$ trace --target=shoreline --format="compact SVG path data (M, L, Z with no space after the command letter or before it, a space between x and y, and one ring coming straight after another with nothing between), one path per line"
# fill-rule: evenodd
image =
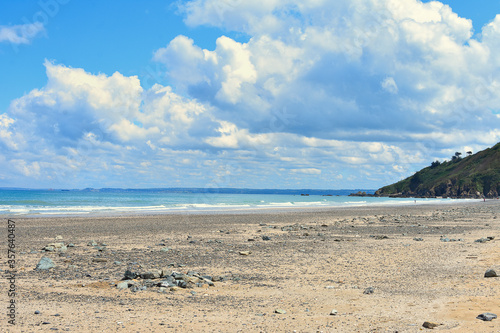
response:
M281 213L301 211L313 213L319 211L367 208L396 208L403 207L434 206L459 205L478 204L497 201L497 199L488 199L484 201L481 199L435 199L443 201L435 202L420 199L420 201L410 202L378 203L371 203L361 202L350 205L333 205L317 206L311 205L289 206L263 206L257 207L253 206L247 207L234 207L228 206L208 208L194 208L186 209L182 208L178 209L174 208L170 209L134 212L134 210L95 212L63 213L63 212L48 213L18 214L2 214L0 217L9 218L43 218L86 217L113 217L171 215L212 215L239 214ZM141 207L131 207L135 209Z
M500 321L482 322L475 317L487 311L500 315L500 278L484 278L484 271L493 268L500 273L500 202L492 200L486 202L388 207L345 207L338 209L216 214L167 214L140 216L12 218L16 221L18 288L18 327L26 331L54 329L77 332L101 331L105 332L128 331L222 332L249 331L265 332L286 331L360 332L373 331L421 332L424 320L439 323L438 329L454 332L500 332ZM155 281L138 278L126 289L117 288L126 270L141 273L156 269L180 273L199 272L200 276L221 277L211 286L205 284L188 288L160 288ZM40 252L43 247L55 242L75 245L62 252ZM50 257L57 266L48 270L33 270L42 257ZM479 238L491 236L495 239L482 243L475 242ZM6 281L1 280L0 289L6 288ZM370 286L374 293L363 293ZM93 240L98 246L88 246Z

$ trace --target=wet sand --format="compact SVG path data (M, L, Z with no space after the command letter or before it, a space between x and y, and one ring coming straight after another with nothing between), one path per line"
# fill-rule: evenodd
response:
M424 320L441 324L433 330L452 332L500 332L500 319L486 322L475 318L486 311L500 315L500 278L484 278L486 269L495 269L500 275L500 201L492 200L479 203L434 206L426 205L318 210L272 211L231 214L177 214L148 216L96 217L16 218L16 326L9 326L5 315L0 322L1 331L24 332L49 331L94 332L294 332L421 332ZM173 290L153 286L134 292L131 288L120 290L116 287L127 269L139 273L156 268L184 273L195 271L203 275L223 278L212 286L205 285ZM65 253L41 252L42 247L55 242L73 243ZM33 269L43 256L50 257L57 266L47 271ZM2 278L0 302L7 306L8 281ZM6 250L0 253L3 273L8 270ZM496 237L484 243L474 242L481 237ZM93 240L104 247L87 246ZM1 234L7 244L6 226ZM374 290L371 294L363 293L369 286ZM274 310L285 310L281 315Z

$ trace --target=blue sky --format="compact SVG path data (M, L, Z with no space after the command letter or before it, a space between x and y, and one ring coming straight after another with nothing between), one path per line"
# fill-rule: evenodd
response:
M479 151L500 141L500 62L496 56L500 50L500 3L491 0L468 1L366 0L317 1L306 4L293 0L254 1L234 0L201 0L169 2L45 0L16 2L0 0L0 177L0 186L85 188L92 187L178 187L321 188L377 188L406 177L437 159L445 160L458 151Z

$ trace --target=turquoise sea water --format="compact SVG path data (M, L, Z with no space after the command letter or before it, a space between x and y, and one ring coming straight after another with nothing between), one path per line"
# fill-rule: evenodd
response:
M27 215L32 216L79 215L116 215L169 213L182 212L228 212L269 209L273 209L354 207L374 205L402 205L420 203L449 203L456 200L448 199L378 198L368 197L348 197L348 190L324 191L311 191L317 194L302 195L297 191L278 191L274 193L270 190L261 192L254 190L227 190L220 193L213 189L207 193L201 189L196 191L190 190L85 190L22 190L0 189L0 216L6 217Z

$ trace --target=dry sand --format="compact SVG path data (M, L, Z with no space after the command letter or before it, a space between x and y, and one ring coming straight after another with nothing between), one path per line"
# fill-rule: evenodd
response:
M16 280L16 326L8 325L6 315L1 317L0 330L16 332L59 331L84 332L356 332L420 332L424 321L440 323L435 331L460 332L500 332L500 319L486 322L475 318L486 311L500 315L500 278L484 278L485 271L493 267L500 275L500 201L459 205L391 207L304 211L273 211L231 214L192 214L116 217L16 218L17 275ZM127 268L136 272L165 268L174 263L169 269L180 272L195 271L205 275L226 277L225 281L215 282L215 286L160 292L157 286L143 291L119 290L115 287ZM59 234L63 242L76 245L63 254L40 252L45 245L55 242ZM43 255L52 258L57 266L47 271L33 270ZM0 303L6 310L8 282L4 277L0 283ZM106 250L102 252L86 244L91 240L107 243ZM0 254L3 273L7 270L6 244ZM485 243L476 243L476 239L490 236L497 238ZM444 235L458 241L444 242L439 239ZM6 226L0 234L7 244ZM108 262L92 262L97 257L106 258ZM368 286L375 291L371 294L363 294ZM277 309L286 310L284 314L273 313ZM250 255L240 255L239 251L250 251ZM162 252L164 245L172 250ZM339 312L330 316L333 309Z

